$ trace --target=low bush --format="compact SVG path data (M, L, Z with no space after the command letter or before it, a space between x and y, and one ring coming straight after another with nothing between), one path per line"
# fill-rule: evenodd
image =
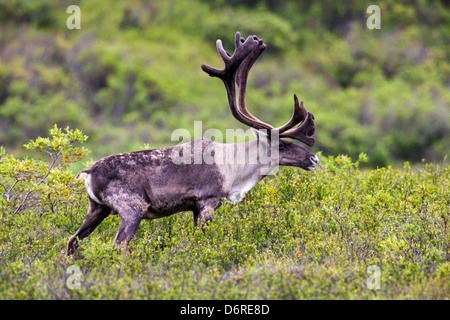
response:
M191 213L181 213L162 219L143 221L130 246L131 253L124 255L111 243L119 224L119 216L110 216L89 237L81 240L77 257L64 256L67 239L80 227L87 210L87 197L49 211L49 202L37 200L15 212L3 201L0 231L0 299L288 299L447 299L450 291L450 247L449 243L450 168L442 164L424 164L414 169L406 162L403 168L362 169L361 165L369 159L363 153L355 163L348 156L330 157L321 156L321 164L316 171L308 172L286 167L275 176L268 177L260 183L237 206L226 202L213 215L214 220L206 226L204 232L193 227ZM53 139L29 143L30 148L53 144L57 136L64 140L62 132L56 128L52 130ZM44 184L63 199L69 196L47 177ZM12 183L12 175L2 170L0 184ZM63 179L75 186L73 175L67 176L58 171ZM45 166L30 165L27 174ZM1 166L11 160L2 153ZM67 131L67 137L73 137L74 131ZM32 159L24 159L24 164L32 163ZM73 147L70 154L78 154ZM76 188L68 193L77 194Z

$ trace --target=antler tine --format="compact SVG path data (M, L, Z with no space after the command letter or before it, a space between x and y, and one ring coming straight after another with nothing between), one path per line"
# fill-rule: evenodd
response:
M212 77L218 77L224 81L228 78L234 78L237 70L242 62L251 51L254 47L249 44L245 47L242 46L240 34L238 31L235 36L235 52L231 56L223 47L222 42L219 38L216 42L216 48L225 64L225 68L221 70L211 67L205 63L202 63L201 68Z
M279 138L292 138L304 143L312 147L315 143L315 138L312 137L315 131L314 118L313 114L311 112L307 112L303 107L303 102L301 106L306 114L306 118L296 128L290 129L280 133Z
M284 132L303 121L307 116L307 112L303 105L303 101L302 100L300 104L296 94L294 94L294 108L293 113L290 120L284 125L278 128L276 129L278 129L280 133Z
M230 110L233 116L239 121L251 127L258 129L266 129L271 130L273 127L259 120L251 115L248 111L241 112L236 103L235 80L239 69L242 65L244 61L251 62L250 67L265 48L265 44L255 36L249 36L246 40L240 37L240 33L238 31L235 36L235 50L232 56L223 48L222 40L217 40L216 45L217 49L225 64L225 68L222 70L211 67L204 63L201 66L203 70L211 76L220 78L225 83Z

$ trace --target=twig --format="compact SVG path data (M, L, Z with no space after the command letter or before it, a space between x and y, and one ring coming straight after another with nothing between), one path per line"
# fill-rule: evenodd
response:
M39 186L43 183L50 173L54 166L56 162L63 150L62 148L57 154L55 157L51 157L53 158L53 160L46 173L39 183L29 190L26 194L19 206L15 209L13 213L14 215L18 213L21 210L30 194Z

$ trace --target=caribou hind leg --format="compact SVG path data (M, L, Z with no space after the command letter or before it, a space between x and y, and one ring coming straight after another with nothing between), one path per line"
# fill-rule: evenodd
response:
M110 215L111 211L109 207L97 203L89 199L89 209L87 214L82 225L77 231L69 240L67 246L67 255L71 255L74 254L78 247L78 243L77 239L82 239L90 235L95 229L106 217Z

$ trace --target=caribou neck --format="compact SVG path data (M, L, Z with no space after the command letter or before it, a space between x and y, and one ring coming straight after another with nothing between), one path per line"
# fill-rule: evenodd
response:
M256 184L270 173L278 164L274 162L262 163L258 156L258 140L251 140L253 141L233 144L224 144L225 151L229 156L230 152L234 157L230 157L223 165L218 165L224 179L223 189L224 189L225 198L231 202L236 203L240 202L247 192L253 188Z

